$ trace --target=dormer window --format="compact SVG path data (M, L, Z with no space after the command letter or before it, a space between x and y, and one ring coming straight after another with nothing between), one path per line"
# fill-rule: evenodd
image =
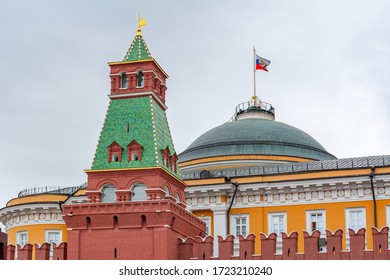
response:
M142 159L142 147L137 141L133 140L127 147L128 151L128 161L141 161Z
M167 147L163 150L161 150L162 160L164 165L169 168L170 163L169 160L169 148Z
M137 74L137 87L144 87L144 75L142 71L139 71Z
M122 148L117 142L113 142L109 147L108 145L108 162L121 162L122 160L122 153L123 149Z
M120 76L120 88L123 89L127 89L128 87L128 78L126 73L122 73Z
M169 167L175 172L177 172L177 164L178 158L176 153L173 154L173 155L169 157L171 166Z

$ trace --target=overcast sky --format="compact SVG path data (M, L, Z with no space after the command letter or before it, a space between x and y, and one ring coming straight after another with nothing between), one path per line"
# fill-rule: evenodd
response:
M277 1L213 1L207 0L185 1L107 1L88 0L46 1L30 1L20 0L0 2L0 134L0 209L22 189L44 186L74 186L87 181L83 170L90 168L109 101L108 97L110 85L108 62L122 60L135 35L138 10L148 23L143 29L143 36L152 55L170 76L167 82L167 113L176 149L179 153L204 132L229 120L237 104L249 100L253 92L252 49L255 45L258 54L270 60L269 72L257 71L258 96L276 107L276 119L301 129L308 133L338 158L390 154L390 16L390 1L330 1Z

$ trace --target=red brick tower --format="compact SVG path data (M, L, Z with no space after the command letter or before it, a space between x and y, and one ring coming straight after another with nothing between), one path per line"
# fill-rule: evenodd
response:
M204 236L205 227L204 223L185 209L184 198L184 184L178 171L177 160L165 112L166 108L165 99L167 74L152 57L144 41L139 26L137 33L123 61L109 63L110 69L111 87L110 102L91 169L86 171L88 178L88 187L86 192L88 203L63 204L63 215L68 228L68 259L178 259L178 237L194 237L198 235Z

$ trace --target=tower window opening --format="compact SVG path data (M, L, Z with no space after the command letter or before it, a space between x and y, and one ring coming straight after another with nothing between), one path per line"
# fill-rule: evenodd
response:
M128 78L126 74L127 73L122 73L120 77L120 88L124 89L128 88Z
M112 157L112 162L118 162L119 161L119 157L118 154L113 154Z
M137 183L131 188L132 194L132 201L142 201L147 200L146 187L146 185L142 183Z
M131 160L134 161L138 161L138 154L137 153L133 153L131 157Z
M137 87L144 87L144 75L142 71L139 71L137 74Z
M116 187L113 185L109 184L109 185L104 186L101 191L102 195L101 196L101 202L116 202ZM114 219L114 224L115 222L115 217Z

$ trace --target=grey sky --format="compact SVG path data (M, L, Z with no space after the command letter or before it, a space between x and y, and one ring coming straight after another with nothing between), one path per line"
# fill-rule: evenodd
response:
M169 75L167 96L168 116L176 149L179 153L204 132L230 119L237 104L249 100L253 93L252 49L255 44L258 54L270 60L269 73L257 71L258 96L276 107L276 119L301 129L310 134L331 153L340 158L373 155L390 154L390 93L390 1L208 1L204 0L190 1L74 1L21 1L2 1L0 9L0 90L1 94L0 111L0 148L2 159L0 163L0 207L24 188L44 186L71 186L83 183L86 179L83 169L90 168L107 107L110 83L108 61L121 61L135 35L138 10L147 21L147 26L143 28L143 35L153 56Z

